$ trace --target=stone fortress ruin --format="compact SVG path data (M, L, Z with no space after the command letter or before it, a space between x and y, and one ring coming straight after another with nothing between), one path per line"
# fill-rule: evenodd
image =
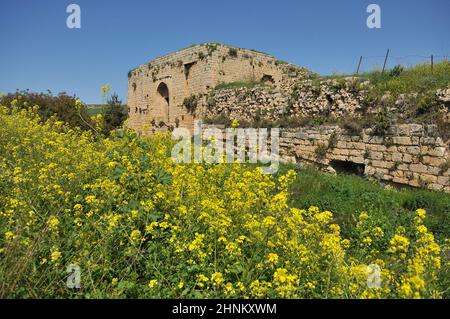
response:
M277 59L265 53L214 43L204 43L156 59L129 72L128 77L128 126L142 135L181 127L193 130L194 120L205 120L205 126L225 127L233 118L252 127L280 126L280 154L283 160L316 166L329 172L349 171L386 182L441 191L450 192L449 136L442 133L442 126L450 128L450 87L435 93L443 108L442 123L415 123L413 119L405 119L413 106L407 96L401 96L393 105L383 107L383 101L390 98L383 96L376 103L366 95L368 83L351 78L315 80L315 74L303 68ZM377 121L370 127L360 127L357 119L371 113ZM392 112L403 121L386 124L384 112ZM331 124L322 119L346 119L351 119L344 125Z
M184 127L192 128L194 119L201 118L206 97L219 84L239 81L258 82L266 83L281 89L303 75L307 74L306 70L280 61L269 55L251 50L238 48L219 44L206 43L181 50L172 54L160 57L129 72L128 87L129 126L140 132L144 126L150 125L157 128Z

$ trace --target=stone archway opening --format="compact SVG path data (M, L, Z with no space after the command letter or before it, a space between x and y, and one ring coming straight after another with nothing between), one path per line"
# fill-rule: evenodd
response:
M169 114L170 98L169 89L166 83L162 82L157 86L157 91L160 97L160 101L161 110L164 115L166 121L169 122Z
M364 176L365 169L365 165L356 163L349 161L333 160L330 162L330 166L338 173L346 174L351 175Z
M157 90L158 92L161 96L166 102L168 106L170 105L170 101L169 92L168 86L163 82L161 82L158 87Z
M265 73L261 79L261 82L265 84L274 84L275 82L274 78L273 77L273 76L266 74Z

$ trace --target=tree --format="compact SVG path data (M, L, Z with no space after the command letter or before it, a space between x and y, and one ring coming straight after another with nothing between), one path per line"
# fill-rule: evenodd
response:
M105 131L109 132L113 130L122 126L127 117L124 106L123 106L121 101L116 93L113 93L108 99L107 104L104 115Z

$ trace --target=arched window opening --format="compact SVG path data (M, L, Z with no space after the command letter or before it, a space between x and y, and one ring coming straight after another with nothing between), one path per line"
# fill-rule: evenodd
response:
M167 86L164 82L161 82L158 87L157 90L158 92L164 99L167 103L168 106L170 103L169 90Z
M162 82L158 85L157 90L158 94L160 98L159 97L158 108L161 113L161 119L168 123L170 120L170 116L169 112L170 112L169 108L170 104L170 97L168 85L163 82Z

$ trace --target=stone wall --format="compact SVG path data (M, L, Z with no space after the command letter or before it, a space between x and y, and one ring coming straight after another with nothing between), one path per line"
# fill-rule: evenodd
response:
M366 129L359 135L353 135L338 126L330 126L287 128L280 130L280 155L283 161L312 164L333 173L342 168L349 167L362 175L384 181L416 187L426 188L432 190L450 192L450 173L449 146L440 138L436 125L403 124L390 127L384 136L374 135L371 129Z
M380 101L374 102L369 100L367 95L369 82L362 82L355 78L349 77L338 80L330 79L317 81L305 79L283 89L276 87L261 86L252 88L246 88L214 90L209 94L207 106L204 111L204 117L213 118L219 115L224 115L232 119L250 121L258 117L270 121L279 120L280 118L323 117L330 119L336 119L346 115L356 118L369 114L375 114L384 109L393 114L404 122L410 122L411 113L415 108L410 99L403 94L398 97L394 103L387 103L390 98L388 94L380 97ZM437 100L441 106L443 118L450 124L450 87L436 91Z
M213 118L220 115L225 115L231 119L250 121L254 119L258 114L268 120L274 120L279 119L286 107L288 102L288 98L278 90L266 87L227 89L214 91L207 99L206 104L207 106L203 113L205 118Z
M277 120L284 116L298 117L323 115L338 117L345 114L356 115L362 112L363 108L364 83L357 83L351 78L341 81L327 80L315 85L310 79L295 83L283 89L263 86L251 88L245 88L218 90L211 92L203 115L208 118L213 118L219 115L225 115L233 119L250 121L256 117L261 117L266 120ZM354 89L354 85L358 85L358 90ZM374 111L369 109L363 110L369 112Z

